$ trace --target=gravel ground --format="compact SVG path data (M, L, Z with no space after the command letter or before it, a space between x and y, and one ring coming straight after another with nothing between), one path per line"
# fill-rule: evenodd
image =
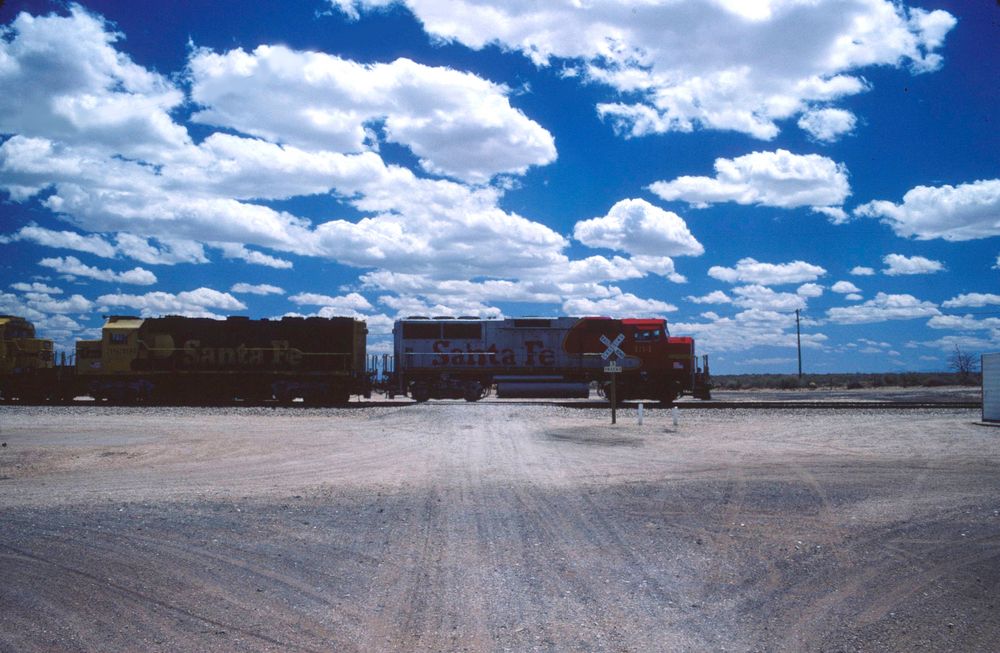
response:
M857 401L930 403L945 402L982 402L982 392L980 386L950 386L926 388L920 387L888 387L847 390L843 388L832 388L820 387L813 389L780 390L772 389L744 390L732 390L712 389L712 400L719 401L840 401L853 402ZM686 396L683 401L699 401Z
M977 426L979 410L685 410L676 429L668 411L650 411L639 427L634 409L622 409L613 428L607 410L433 401L423 405L321 410L244 409L0 408L0 573L0 651L996 651L1000 626L1000 430Z

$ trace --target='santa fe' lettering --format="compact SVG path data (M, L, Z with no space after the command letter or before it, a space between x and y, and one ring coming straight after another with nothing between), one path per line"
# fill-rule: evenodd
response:
M485 348L466 343L464 347L452 347L451 340L438 340L433 343L432 348L435 355L431 362L432 366L475 366L479 367L498 366L510 367L518 365L518 357L511 348L498 349L494 343ZM522 357L523 364L530 366L554 366L556 359L555 352L549 348L545 348L543 341L525 341Z
M183 366L195 368L234 367L254 368L268 365L276 367L298 367L301 363L303 355L301 351L290 347L288 341L271 341L271 348L248 348L244 343L234 347L202 347L200 340L187 340L183 348Z

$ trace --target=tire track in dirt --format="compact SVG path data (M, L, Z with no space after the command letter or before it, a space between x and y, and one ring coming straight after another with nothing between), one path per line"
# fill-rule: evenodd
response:
M281 560L270 560L270 566L258 556L243 548L226 548L232 552L225 554L209 550L204 546L171 541L172 533L159 533L156 537L140 535L119 529L114 531L75 525L71 533L34 529L33 535L98 553L104 558L115 558L123 562L131 557L133 545L137 544L152 553L163 565L173 569L199 568L209 570L224 580L232 579L242 573L250 578L239 581L247 595L254 596L254 588L268 587L268 591L277 590L284 594L304 597L327 609L345 613L337 618L340 625L345 625L357 619L360 615L358 610L336 604L325 594L315 589L316 574L326 575L314 569L308 583L302 577L279 571L272 564ZM345 557L355 560L358 564L373 565L378 563L377 559L350 549L325 544L321 547L325 553L334 553L339 560ZM20 523L22 538L33 525L28 520L4 519L9 523ZM219 565L228 568L224 571L209 565ZM81 534L91 536L81 538Z
M292 642L275 639L265 634L241 627L232 622L221 621L155 596L126 587L109 579L100 577L92 573L4 544L0 544L4 548L13 553L21 560L29 560L35 563L57 569L62 572L92 583L100 587L106 588L138 605L156 607L166 611L184 616L202 623L229 631L237 632L249 638L277 646L287 650L304 651L308 653L321 653L324 649L301 646Z

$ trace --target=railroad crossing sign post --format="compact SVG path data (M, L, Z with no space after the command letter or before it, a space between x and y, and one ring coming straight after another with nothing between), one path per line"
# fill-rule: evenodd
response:
M610 394L611 412L611 423L616 425L616 410L617 406L616 387L616 382L617 374L621 372L622 368L617 362L618 358L623 358L626 356L619 346L624 339L624 334L619 334L613 341L601 334L599 341L607 347L601 355L603 360L608 361L608 365L604 366L604 371L611 375L611 390Z

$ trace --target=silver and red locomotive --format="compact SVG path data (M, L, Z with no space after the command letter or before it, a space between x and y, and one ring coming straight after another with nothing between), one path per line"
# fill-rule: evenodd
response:
M616 319L601 317L516 318L497 320L468 317L410 318L397 321L394 327L395 391L421 402L434 398L461 398L476 402L495 386L498 397L588 397L593 383L603 390L610 381L605 354L609 342L616 342L617 352L610 357L622 371L616 380L618 400L649 399L668 403L685 393L708 398L707 356L699 368L692 337L670 337L665 319Z

